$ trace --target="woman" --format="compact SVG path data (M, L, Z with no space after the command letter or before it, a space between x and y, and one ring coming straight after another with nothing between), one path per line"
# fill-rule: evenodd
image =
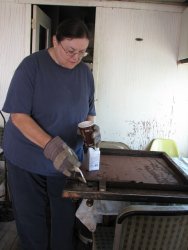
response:
M87 28L82 21L69 19L65 21L58 26L56 34L53 38L53 47L35 53L25 58L20 64L15 72L10 85L3 109L4 112L10 113L10 117L5 129L4 139L4 143L3 147L8 166L8 176L17 228L21 240L22 248L26 250L40 250L47 249L48 243L47 211L50 206L51 220L51 249L56 250L60 249L65 250L73 249L72 241L74 221L74 207L71 200L61 198L62 193L66 180L66 176L70 176L76 167L80 167L83 153L83 141L81 136L77 135L77 124L82 121L87 120L94 120L95 115L94 96L94 84L93 77L89 69L81 60L86 55L86 51L89 44L89 33ZM97 125L93 134L96 145L100 140L100 133Z

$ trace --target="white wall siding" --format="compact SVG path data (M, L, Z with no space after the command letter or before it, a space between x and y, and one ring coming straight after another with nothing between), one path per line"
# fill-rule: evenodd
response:
M181 155L188 156L188 117L186 114L186 110L188 103L188 70L187 65L177 65L178 52L181 23L182 11L184 7L172 5L149 4L117 1L98 1L72 0L68 1L58 0L0 0L0 28L1 32L0 47L0 108L2 108L10 82L15 69L23 58L30 53L31 9L31 4L53 4L83 6L97 6L95 32L94 63L94 74L96 85L96 96L97 122L101 128L103 140L108 140L121 141L127 143L132 149L145 149L148 144L153 138L160 137L167 137L174 138L177 142ZM134 41L136 37L143 38L142 42Z
M171 13L160 11L152 11L111 8L98 8L97 10L96 21L94 73L96 82L96 87L97 121L101 127L103 140L108 140L121 141L127 143L132 149L145 149L148 144L153 138L162 137L178 139L178 146L181 146L181 150L183 154L188 154L188 128L180 133L186 137L186 142L182 143L179 136L179 129L178 125L185 122L186 117L179 116L179 95L177 95L177 88L179 88L177 64L179 34L181 22L181 13ZM185 92L181 93L183 99L187 97L188 87ZM135 38L143 38L143 41L139 42L135 41Z
M5 2L0 2L0 28L1 32L0 45L0 106L1 110L4 102L7 91L14 71L20 62L25 56L29 54L30 50L30 40L31 6L26 4L20 4Z

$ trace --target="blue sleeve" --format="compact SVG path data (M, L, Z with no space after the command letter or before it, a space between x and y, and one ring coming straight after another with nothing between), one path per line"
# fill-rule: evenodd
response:
M11 81L6 98L3 108L3 111L7 113L22 113L31 114L32 110L32 102L34 90L34 86L36 73L36 66L30 56L29 56L22 61L16 70Z

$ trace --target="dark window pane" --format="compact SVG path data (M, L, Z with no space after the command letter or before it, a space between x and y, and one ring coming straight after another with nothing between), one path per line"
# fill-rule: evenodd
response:
M44 27L40 25L39 34L39 50L45 49L47 46L47 31Z

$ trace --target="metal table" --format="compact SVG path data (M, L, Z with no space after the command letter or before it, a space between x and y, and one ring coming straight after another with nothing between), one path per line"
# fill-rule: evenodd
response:
M86 164L81 167L87 181L87 184L85 184L73 179L68 179L62 196L77 199L102 200L116 200L120 201L143 202L172 203L188 203L188 177L174 161L163 152L157 152L136 150L104 149L101 152L100 171L88 172Z

